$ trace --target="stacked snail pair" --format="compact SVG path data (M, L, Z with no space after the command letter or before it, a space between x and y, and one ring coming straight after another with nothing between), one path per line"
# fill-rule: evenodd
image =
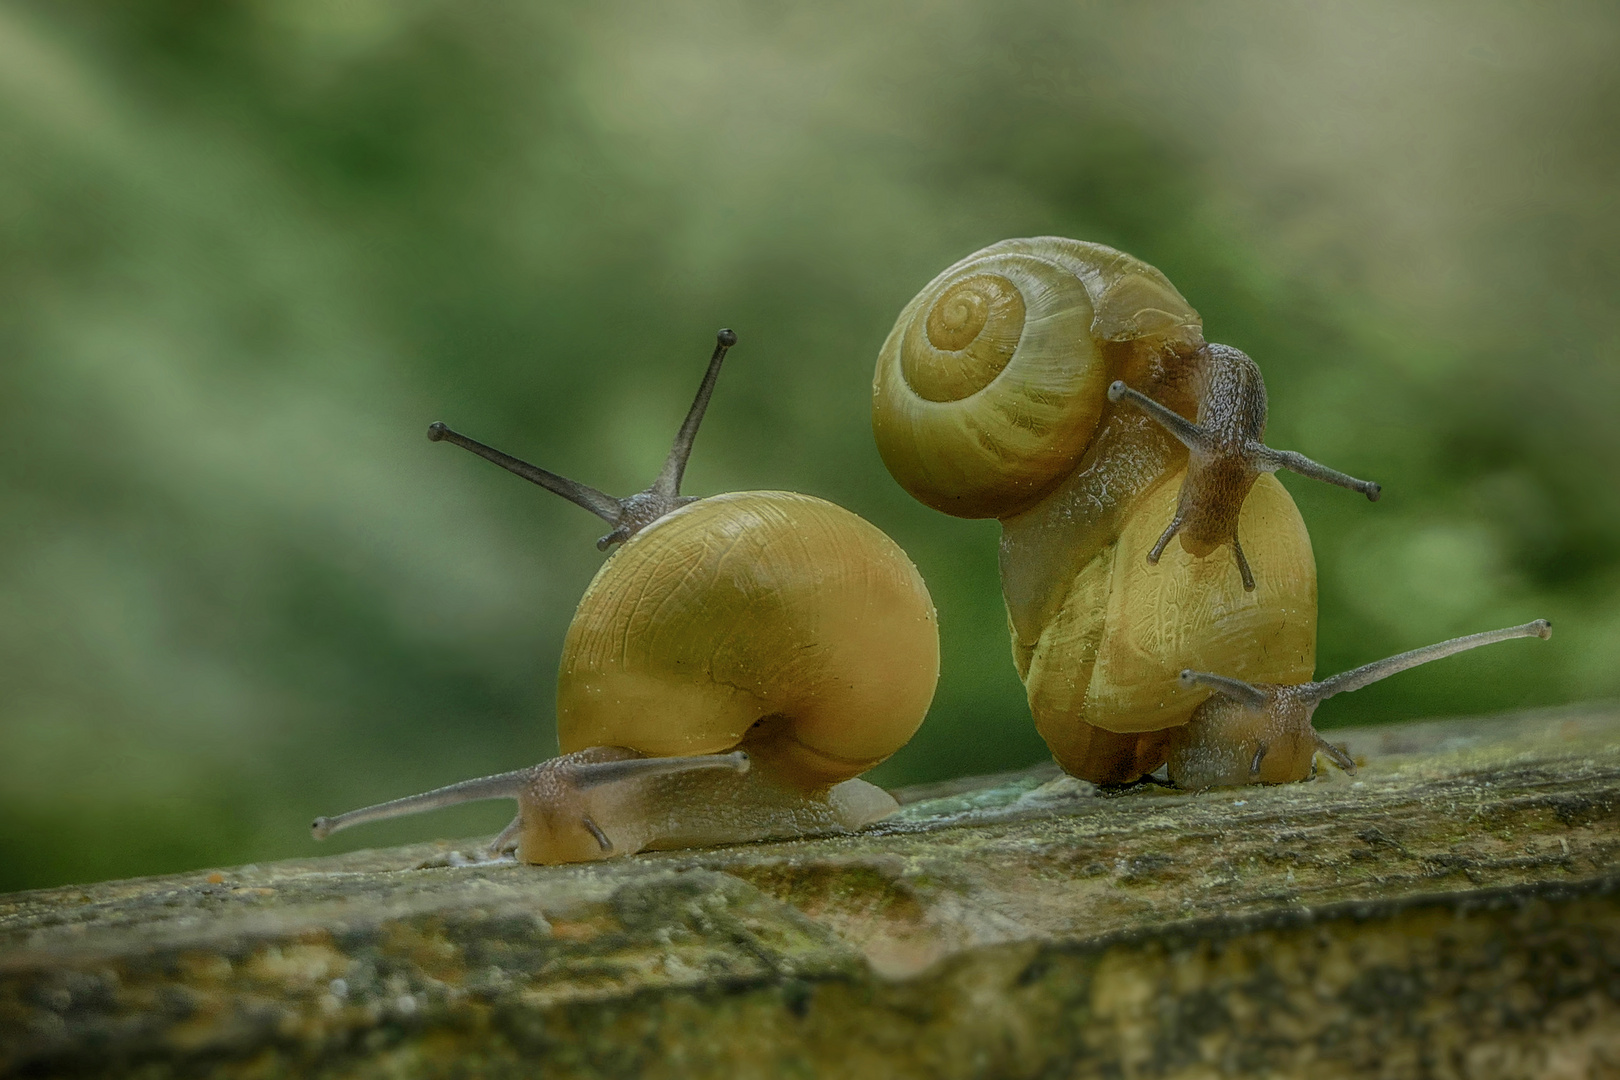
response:
M1459 638L1313 683L1317 587L1309 537L1291 498L1271 474L1282 468L1378 497L1379 487L1263 444L1267 400L1258 367L1239 349L1204 342L1199 316L1159 271L1110 247L1057 238L1002 241L947 268L903 310L877 361L872 422L883 461L911 495L944 513L1002 521L1001 573L1013 653L1038 730L1068 773L1101 784L1131 783L1165 766L1171 783L1188 788L1307 779L1319 751L1348 772L1355 763L1315 732L1309 718L1320 701L1433 659L1499 640L1550 634L1546 621ZM355 824L477 799L515 798L520 812L491 848L537 864L584 861L643 851L852 830L893 813L893 797L857 777L901 748L921 724L938 681L938 625L925 585L903 550L862 518L813 496L764 491L695 498L678 493L686 461L733 334L722 330L704 379L657 481L622 500L518 460L436 424L429 437L456 443L598 514L612 527L598 547L622 544L587 588L564 642L556 704L561 756L531 767L316 821L316 838Z

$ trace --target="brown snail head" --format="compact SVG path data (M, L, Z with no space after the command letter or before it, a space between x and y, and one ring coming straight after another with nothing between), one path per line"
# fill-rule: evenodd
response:
M1481 646L1522 637L1550 638L1551 623L1543 619L1517 626L1460 637L1377 661L1323 680L1290 685L1254 684L1206 672L1184 671L1180 677L1185 686L1204 686L1215 692L1195 710L1189 722L1173 732L1166 752L1169 777L1177 786L1196 789L1254 783L1281 783L1310 777L1318 751L1346 772L1354 774L1357 766L1344 750L1327 741L1313 728L1312 717L1317 707L1329 697L1358 689L1409 668Z

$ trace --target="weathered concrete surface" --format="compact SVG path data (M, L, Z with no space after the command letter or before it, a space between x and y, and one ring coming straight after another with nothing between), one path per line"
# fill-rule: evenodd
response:
M0 897L0 1073L20 1075L313 1077L612 1076L1138 1077L1277 1076L1587 1077L1620 1075L1620 708L1339 732L1365 765L1356 779L1333 773L1302 785L1187 795L1146 788L1107 798L1049 769L919 790L898 819L862 836L643 856L590 867L446 866L451 845L430 845Z

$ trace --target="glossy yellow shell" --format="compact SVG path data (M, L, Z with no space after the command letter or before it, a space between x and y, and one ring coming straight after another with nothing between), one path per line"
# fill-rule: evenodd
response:
M599 571L581 601L564 643L558 686L559 737L563 754L593 746L622 746L655 756L714 753L740 745L753 729L770 733L768 745L746 744L758 768L774 770L807 790L852 778L891 755L917 731L931 701L938 675L938 636L934 609L923 581L905 553L877 528L845 509L811 496L782 492L741 492L706 498L674 511L632 537Z
M1200 317L1161 273L1139 260L1105 246L1051 237L1002 241L956 263L933 280L903 310L881 351L874 380L873 427L880 453L895 478L921 502L959 517L1004 517L1034 503L1075 468L1093 437L1113 374L1106 346L1138 341L1201 344Z
M1290 497L1274 477L1262 475L1244 506L1240 520L1255 569L1257 589L1247 592L1231 559L1197 558L1172 544L1156 565L1144 557L1173 509L1181 475L1177 472L1158 483L1128 517L1118 542L1103 549L1075 576L1057 616L1045 626L1021 671L1039 729L1055 751L1070 737L1068 718L1081 717L1115 732L1151 731L1184 724L1209 691L1181 689L1177 676L1184 668L1224 673L1243 669L1245 680L1284 683L1307 681L1314 667L1316 600L1314 562L1306 529Z
M1013 653L1038 728L1065 769L1091 780L1130 780L1163 762L1164 730L1184 723L1209 690L1182 690L1176 676L1186 666L1259 682L1308 680L1314 665L1317 584L1309 537L1289 495L1271 475L1261 476L1243 507L1239 530L1258 582L1247 594L1233 558L1195 558L1173 543L1155 567L1146 555L1173 515L1188 452L1138 409L1108 402L1105 388L1118 378L1192 419L1193 364L1204 344L1200 317L1159 270L1104 245L1043 237L1003 241L957 262L929 283L903 311L880 353L874 380L873 427L881 455L898 481L921 502L960 517L996 516L1002 521L1001 568Z

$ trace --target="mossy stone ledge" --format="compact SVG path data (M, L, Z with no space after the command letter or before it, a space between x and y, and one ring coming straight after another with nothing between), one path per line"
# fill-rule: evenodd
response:
M240 1077L1109 1077L1582 1077L1620 1075L1620 706L1332 732L1363 764L1355 778L1331 772L1303 784L1188 794L1147 787L1107 794L1046 768L913 790L899 817L861 835L640 856L589 866L454 865L467 845L434 844L0 896L0 1074L21 1076Z

